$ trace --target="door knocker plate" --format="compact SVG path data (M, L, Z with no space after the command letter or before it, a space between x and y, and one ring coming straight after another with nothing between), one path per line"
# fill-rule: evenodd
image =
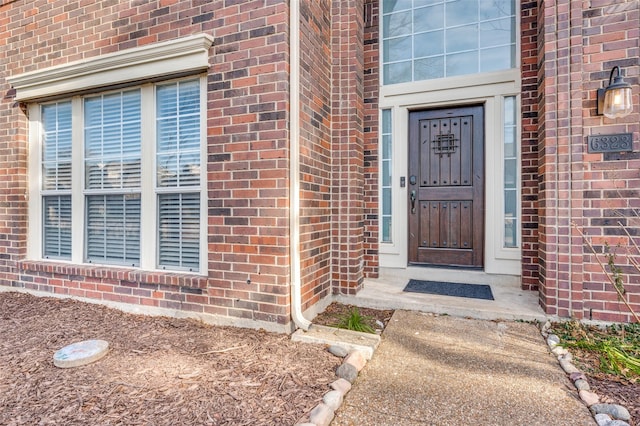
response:
M441 157L445 154L450 157L452 153L455 153L458 146L456 143L458 141L453 134L449 133L447 134L443 134L437 135L435 139L431 142L434 153L439 155Z

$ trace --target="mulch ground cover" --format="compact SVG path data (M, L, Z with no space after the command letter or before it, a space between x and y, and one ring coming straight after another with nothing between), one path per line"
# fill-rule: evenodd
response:
M327 352L323 346L291 342L289 336L257 330L212 326L191 320L128 314L102 306L67 299L41 298L19 293L0 293L0 425L63 425L167 425L192 424L215 425L291 425L302 419L321 400L329 385L340 360ZM601 397L602 402L621 404L628 408L632 416L631 426L640 426L640 379L600 371L600 356L592 352L571 347L576 364L587 376L592 389ZM53 365L53 353L68 344L89 339L101 339L110 342L109 354L99 361L79 368L61 369ZM326 310L314 319L313 323L333 326L355 307L333 302ZM392 310L356 308L375 329L386 324L393 314Z
M67 299L41 298L19 293L0 293L0 425L173 425L192 424L215 425L293 425L317 404L328 389L340 360L327 352L323 346L290 342L290 336L255 330L205 325L199 321L128 314L102 306ZM106 358L79 368L61 369L53 365L53 353L66 345L87 339L101 339L109 342L110 349Z

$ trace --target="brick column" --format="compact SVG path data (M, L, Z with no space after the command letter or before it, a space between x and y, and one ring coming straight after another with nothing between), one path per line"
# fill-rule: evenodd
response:
M522 82L521 105L521 156L522 196L522 288L526 290L538 290L538 270L538 29L537 24L538 1L521 3L521 76Z
M572 224L582 225L582 208L583 120L582 31L582 0L546 0L541 3L539 14L539 79L540 83L539 126L539 238L540 294L541 303L547 313L567 317L583 318L582 243L572 228Z
M581 163L575 166L582 171L583 201L583 229L592 241L599 253L604 252L606 243L617 255L615 262L622 269L627 301L632 304L636 313L640 311L640 274L629 262L627 248L634 253L631 243L617 223L626 225L638 244L640 181L640 0L602 0L598 1L583 2L582 19L582 45L581 59L583 63L583 144L585 151ZM607 321L633 321L629 311L622 303L589 249L584 248L582 281L584 298L583 317ZM619 66L626 82L632 85L633 113L625 118L611 119L596 115L596 89L606 86L613 66ZM633 152L586 153L587 136L591 135L632 133Z
M364 0L364 7L364 101L364 167L365 177L364 196L365 216L364 247L364 272L366 278L377 278L379 265L379 234L380 230L378 213L380 205L378 180L379 176L379 169L380 153L378 149L379 145L379 91L380 61L379 35L380 0Z
M364 168L363 127L363 74L364 70L363 45L363 0L333 0L332 5L332 54L333 58L332 103L333 129L332 133L333 177L332 213L333 219L333 278L334 292L353 294L361 287L363 278L364 233Z
M580 319L585 318L612 321L629 321L630 317L590 249L586 247L574 225L582 230L594 244L600 261L606 263L604 252L608 244L617 255L616 264L622 267L628 300L637 307L640 301L640 274L628 262L626 248L631 243L617 223L623 223L634 232L637 227L640 156L638 113L638 77L640 2L636 0L606 0L595 2L580 0L544 0L539 7L539 72L539 123L539 234L540 300L547 313ZM623 68L626 81L632 85L634 114L621 119L610 119L596 115L596 89L604 86L614 65ZM634 143L633 152L588 153L586 137L593 135L631 133Z

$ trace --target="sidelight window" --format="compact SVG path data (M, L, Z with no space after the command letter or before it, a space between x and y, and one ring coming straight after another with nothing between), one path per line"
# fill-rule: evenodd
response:
M517 131L517 120L516 96L504 97L504 109L503 142L504 192L504 209L503 213L504 233L504 247L509 248L514 248L519 246L518 235L519 217L518 208L518 154Z
M391 109L382 109L381 144L381 183L382 209L381 222L382 226L381 237L381 241L387 243L392 242L392 150L392 120Z

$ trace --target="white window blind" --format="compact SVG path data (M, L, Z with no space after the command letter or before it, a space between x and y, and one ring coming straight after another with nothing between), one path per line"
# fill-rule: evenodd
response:
M157 91L157 187L184 187L192 186L199 187L200 183L200 119L199 84L198 80L194 80L168 85L158 86Z
M140 166L141 146L141 107L140 90L125 92L89 98L85 99L85 188L91 190L99 189L126 188L140 189L141 170Z
M163 194L159 196L158 201L159 259L159 265L166 268L172 268L197 269L199 265L199 226L200 197L199 193L183 193L181 194Z
M94 262L138 266L140 259L140 209L141 165L141 97L140 90L134 90L85 98L84 104L85 172L86 244L85 255L87 262Z
M93 195L87 196L86 209L87 213L86 256L88 261L93 262L138 266L140 255L140 194L127 194L125 195Z
M200 117L200 89L199 80L190 80L157 86L156 95L156 187L158 194L158 266L162 268L197 270L199 266L200 194L200 146L201 142Z
M43 252L45 258L57 258L66 259L70 258L71 254L71 196L60 195L56 196L43 196Z
M72 148L72 113L71 102L62 102L51 104L43 105L41 110L42 118L42 149L41 158L42 180L42 191L43 257L52 258L69 259L71 255L71 156Z

